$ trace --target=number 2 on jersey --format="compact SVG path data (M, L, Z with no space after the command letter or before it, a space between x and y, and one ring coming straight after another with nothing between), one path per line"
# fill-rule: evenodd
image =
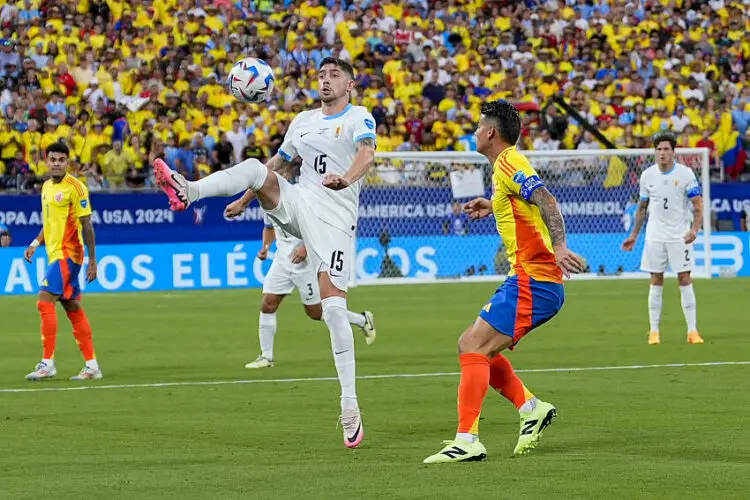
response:
M663 201L663 206L664 210L667 210L668 208L668 198L665 197Z
M326 173L326 162L327 154L322 154L315 157L313 167L316 172L322 175Z

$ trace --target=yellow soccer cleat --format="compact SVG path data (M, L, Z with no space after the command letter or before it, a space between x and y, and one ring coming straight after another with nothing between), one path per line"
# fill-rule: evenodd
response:
M659 332L650 332L649 335L648 343L649 345L660 344L660 336Z
M442 463L454 463L461 462L480 461L486 458L486 448L477 440L472 443L459 439L442 441L446 446L439 452L424 459L423 463L427 464Z
M688 334L687 342L690 344L703 344L704 342L698 331L693 331Z
M538 400L535 408L529 412L521 412L521 421L519 438L516 446L513 452L514 455L522 455L526 454L535 448L540 440L545 429L554 421L557 416L556 408L551 404Z

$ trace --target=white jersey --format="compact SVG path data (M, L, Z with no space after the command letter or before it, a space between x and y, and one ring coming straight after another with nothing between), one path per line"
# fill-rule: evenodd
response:
M298 264L291 263L292 253L296 247L302 244L302 240L292 235L285 231L271 220L267 215L264 215L265 228L273 228L275 232L276 250L274 257L274 261L281 264L290 271L295 272L301 272L305 270L308 263L308 258Z
M359 197L362 181L358 181L347 188L339 191L330 190L322 185L324 176L330 174L342 176L349 171L356 153L355 144L362 139L376 139L374 118L365 107L348 104L342 112L335 115L325 116L320 109L305 111L297 115L292 122L278 153L288 160L298 156L303 159L297 188L309 194L313 214L321 220L350 234L355 232L358 213Z
M692 223L693 217L690 199L701 195L701 190L693 170L685 165L675 162L673 168L667 172L663 173L656 164L646 169L640 177L640 201L649 201L648 210L649 216L646 231L646 240L660 242L683 242L685 234L689 231Z

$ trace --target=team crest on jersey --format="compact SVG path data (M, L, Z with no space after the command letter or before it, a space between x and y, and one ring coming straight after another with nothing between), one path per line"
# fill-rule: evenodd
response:
M54 197L55 202L57 202L59 203L63 201L63 193L61 192L57 192Z
M365 124L367 128L372 129L370 130L375 129L375 125L373 121L369 119L364 119L364 124Z
M343 125L338 125L335 130L334 137L335 140L340 138L342 134L343 130Z
M675 180L674 182L674 186L677 187L678 187L678 180Z
M512 178L514 182L520 185L521 184L526 180L526 178L525 174L521 171L517 171L513 176L513 178Z
M84 199L85 200L81 200L80 203L81 207L85 209L87 207L88 203L88 201Z

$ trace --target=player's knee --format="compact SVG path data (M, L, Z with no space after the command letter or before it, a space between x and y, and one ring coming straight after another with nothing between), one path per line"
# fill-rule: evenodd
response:
M317 321L322 319L323 313L321 304L316 304L312 305L304 305L305 312L310 319Z
M57 302L58 298L54 295L46 291L42 290L40 290L38 296L38 301L40 302L53 303Z
M691 278L691 274L688 272L678 273L678 281L680 286L687 286L691 284L692 282Z
M69 313L70 312L75 312L81 309L81 305L79 301L77 300L60 300L61 304L64 310Z
M283 299L283 296L267 294L263 296L261 303L261 311L266 314L270 314L276 312L280 304Z
M344 297L333 296L325 298L321 302L322 319L327 322L333 319L337 315L341 315L346 316L347 305Z
M664 282L664 277L663 273L651 273L651 277L650 284L656 286L663 286Z

